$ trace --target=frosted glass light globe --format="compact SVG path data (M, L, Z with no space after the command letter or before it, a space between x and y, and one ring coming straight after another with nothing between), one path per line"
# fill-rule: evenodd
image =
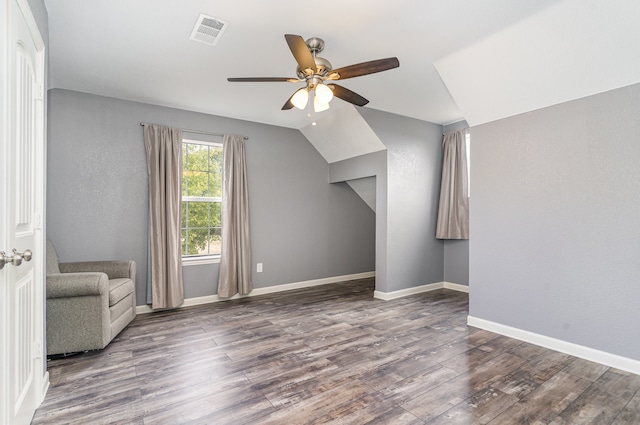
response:
M309 94L306 88L302 88L297 91L294 94L291 99L291 103L297 108L300 109L304 109L306 106L308 101L309 95Z
M321 102L318 96L314 96L314 111L317 112L321 112L330 108L330 107L329 103L325 103Z
M333 97L333 92L327 85L323 84L318 84L316 87L315 91L316 97L321 103L328 104L331 100Z

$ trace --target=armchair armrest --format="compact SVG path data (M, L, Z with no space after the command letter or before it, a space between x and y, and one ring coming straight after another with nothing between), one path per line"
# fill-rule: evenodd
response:
M91 261L87 262L78 262L60 263L59 268L62 273L79 273L96 272L105 273L109 279L129 278L135 281L136 269L136 265L134 261Z
M46 296L48 299L57 298L63 298L85 296L108 296L109 288L109 284L107 275L103 273L66 273L64 274L49 274L46 278Z

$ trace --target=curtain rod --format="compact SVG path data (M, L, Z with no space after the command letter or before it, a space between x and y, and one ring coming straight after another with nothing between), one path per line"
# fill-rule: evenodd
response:
M199 134L215 136L225 136L225 134L219 133L210 132L198 130L185 129L183 127L181 131L194 134ZM147 123L141 122L140 125L143 126L147 125ZM241 136L245 139L243 140L247 140L250 138L246 136Z
M462 129L460 129L465 131L465 133L467 133L471 130L469 129L471 128L467 127ZM442 133L443 137L447 132L443 131ZM458 130L452 130L448 132L456 131Z

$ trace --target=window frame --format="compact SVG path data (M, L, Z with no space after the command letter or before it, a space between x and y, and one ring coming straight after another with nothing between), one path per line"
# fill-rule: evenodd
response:
M187 266L220 263L221 254L197 254L185 255L181 255L183 266ZM223 148L223 141L214 141L198 139L190 137L182 137L182 148L184 149L184 144L193 144L219 148ZM189 196L185 196L181 194L181 210L183 202L214 202L222 204L222 197L209 197ZM181 227L181 233L182 231L182 225Z

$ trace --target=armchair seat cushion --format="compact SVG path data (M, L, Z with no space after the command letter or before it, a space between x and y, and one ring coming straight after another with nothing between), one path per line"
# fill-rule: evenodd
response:
M120 278L116 279L109 279L109 306L113 306L134 291L134 285L132 280L128 278Z

